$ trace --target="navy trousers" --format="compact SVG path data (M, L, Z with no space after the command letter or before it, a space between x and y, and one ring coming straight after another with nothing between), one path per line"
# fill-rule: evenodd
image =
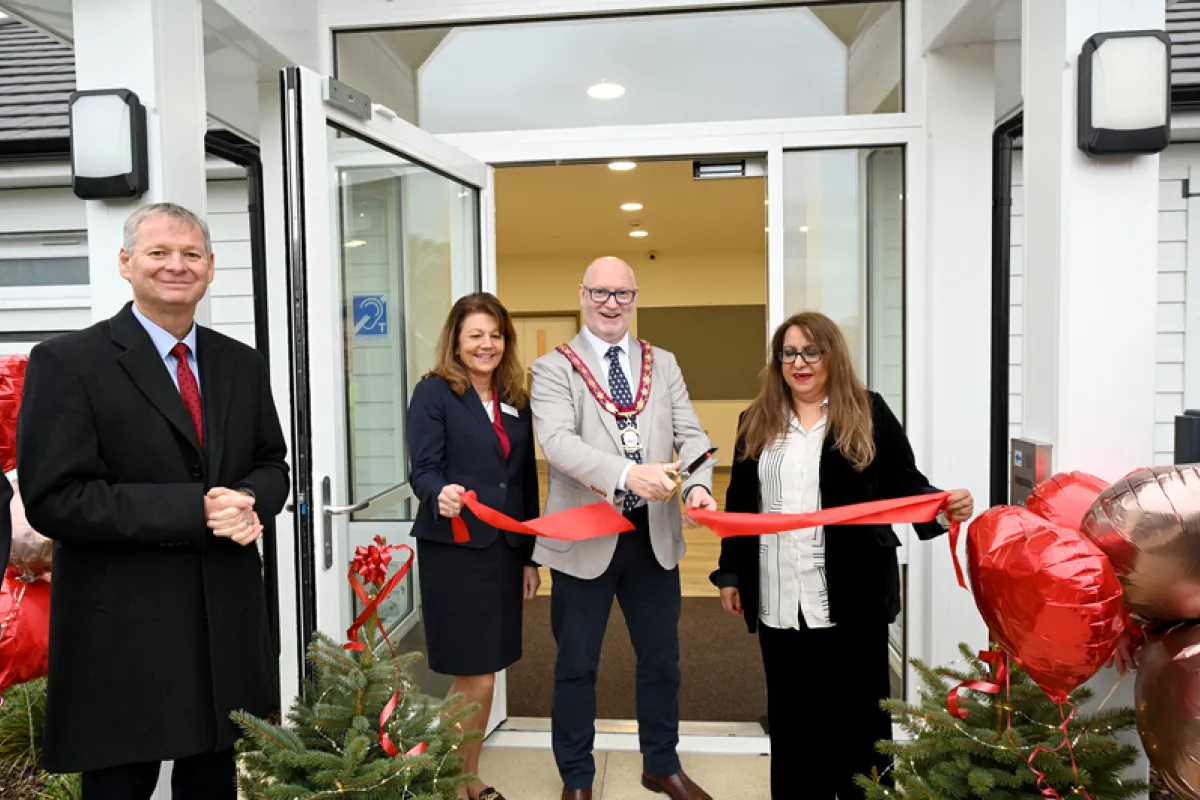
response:
M667 571L656 560L650 543L647 510L644 506L627 514L637 530L619 535L616 550L607 571L593 580L584 580L556 571L552 573L551 625L558 647L552 708L552 747L565 789L590 789L595 775L593 752L596 711L596 683L602 644L614 597L620 602L636 657L636 706L644 771L660 776L671 776L682 769L677 755L680 681L678 628L681 608L681 591L678 567Z

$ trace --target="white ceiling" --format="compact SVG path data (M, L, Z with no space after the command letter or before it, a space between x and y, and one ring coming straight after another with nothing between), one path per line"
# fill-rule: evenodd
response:
M632 171L616 173L603 164L497 168L496 173L497 248L501 256L538 256L585 253L602 254L652 251L673 254L718 253L765 253L766 237L765 179L759 178L692 180L692 161L642 162ZM645 208L635 212L621 211L620 204L639 201ZM642 239L628 236L634 222L649 234Z
M845 114L848 99L847 68L849 47L889 6L888 2L625 17L350 34L339 38L339 48L354 46L355 36L374 36L419 74L419 126L436 133L828 115ZM602 81L617 82L626 88L625 96L615 101L596 101L586 94L587 87ZM432 36L444 37L431 52L429 46Z

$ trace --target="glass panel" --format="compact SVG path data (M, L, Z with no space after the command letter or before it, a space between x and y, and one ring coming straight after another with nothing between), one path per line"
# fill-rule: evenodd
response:
M904 420L904 209L903 205L904 155L900 147L785 152L783 159L784 225L784 295L786 316L805 310L817 310L830 317L844 330L856 371L872 389L880 393L898 418ZM893 660L893 689L903 691L903 663L907 654L903 611L889 631Z
M0 286L40 286L63 285L85 285L89 283L89 272L88 259L84 257L66 257L64 258L32 258L0 259Z
M404 423L408 397L419 378L432 367L435 342L454 298L456 287L477 287L479 270L477 190L332 128L328 132L332 166L336 173L336 228L341 246L346 360L351 502L357 502L408 480L408 467ZM410 501L399 501L386 508L371 510L372 521L411 519Z
M699 12L337 34L338 76L414 124L435 133L491 131L884 113L902 111L902 5L899 1L809 5L803 3L765 9Z

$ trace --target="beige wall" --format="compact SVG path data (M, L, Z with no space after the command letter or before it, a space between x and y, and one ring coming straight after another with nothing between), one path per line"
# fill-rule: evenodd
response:
M636 253L615 253L631 264L637 275L640 306L762 305L766 303L767 291L766 261L765 252L717 254L702 256L660 254L652 262L643 251ZM543 313L579 310L577 288L584 270L595 254L565 254L561 256L521 256L501 252L497 266L497 294L510 311L516 313ZM750 398L744 400L695 402L694 406L701 422L720 451L721 467L731 465L738 414L748 405ZM631 330L636 333L636 316Z

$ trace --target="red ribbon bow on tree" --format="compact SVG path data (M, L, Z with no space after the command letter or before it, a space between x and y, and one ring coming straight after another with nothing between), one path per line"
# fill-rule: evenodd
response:
M367 646L357 637L362 627L373 619L394 655L394 651L378 613L379 607L410 570L416 553L407 545L388 545L384 537L376 535L373 545L358 545L348 576L353 591L364 607L347 632L348 641L343 648L363 653ZM401 754L386 732L386 724L398 706L400 690L398 685L379 717L379 738L382 749L392 758ZM392 560L392 552L397 550L407 551L408 555L400 569L388 581L387 572ZM421 742L404 754L405 758L425 753L426 742ZM370 585L376 590L373 596L368 593L364 583Z

